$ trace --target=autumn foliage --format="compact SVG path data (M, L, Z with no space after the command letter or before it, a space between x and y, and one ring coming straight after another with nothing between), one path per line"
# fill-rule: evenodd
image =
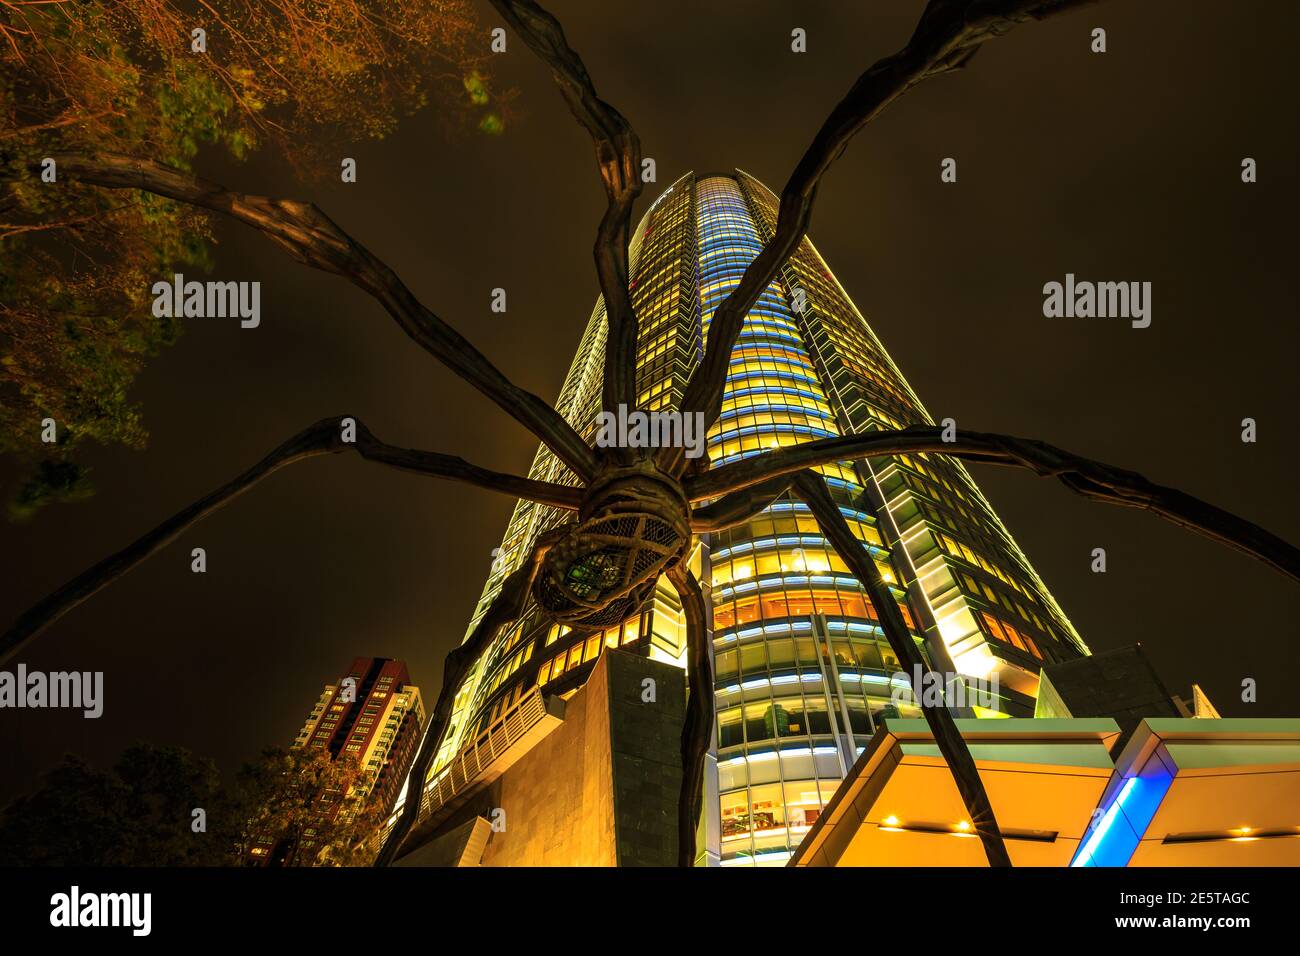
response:
M105 151L146 158L187 170L204 149L241 159L254 149L272 150L308 178L327 166L317 161L321 143L383 137L405 116L429 107L420 118L453 130L501 131L508 99L492 90L482 63L488 35L464 0L0 0L0 174L61 151ZM145 362L180 334L177 321L151 315L149 289L158 276L209 269L211 236L203 213L149 194L43 183L27 175L0 175L0 410L0 454L19 463L24 475L9 492L11 514L25 517L47 500L76 498L89 490L75 451L89 441L140 448L147 439L146 423L130 389ZM57 423L58 445L41 443L40 422L49 417Z

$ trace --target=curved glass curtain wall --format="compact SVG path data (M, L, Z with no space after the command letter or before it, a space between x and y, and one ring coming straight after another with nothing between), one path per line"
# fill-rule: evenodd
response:
M784 863L818 815L890 703L890 675L898 669L864 591L827 544L805 504L787 495L746 525L710 536L708 578L713 616L718 723L719 850L723 864ZM838 435L840 430L788 299L788 290L774 282L747 315L730 362L720 418L708 437L713 467L773 448ZM713 312L732 290L762 246L749 206L734 178L712 177L698 182L699 288L706 339ZM853 506L862 491L849 467L833 466L822 469L851 527L884 560L873 518Z
M748 524L707 537L697 559L712 611L718 720L716 798L708 807L710 846L723 865L784 864L884 715L892 713L890 682L898 667L862 588L828 547L806 506L786 495ZM962 657L957 669L975 675L964 662L984 660L1032 683L1042 661L1071 658L1088 651L961 464L941 456L904 454L862 466L832 465L821 469L850 526L878 560L910 622L902 584L910 586L925 631ZM709 453L713 467L772 448L864 429L934 421L807 238L747 316L730 360L720 418L709 434ZM637 365L638 405L652 411L676 408L690 371L699 360L714 311L739 280L775 226L778 199L752 177L740 172L697 178L689 172L663 191L645 213L630 243L631 291L639 322ZM612 647L682 664L686 639L676 595L664 581L645 609L622 625L592 634L551 626L534 614L501 633L460 688L453 713L453 730L441 745L434 776L456 750L535 686L563 695L580 687L601 653ZM592 436L600 400L605 328L604 301L597 300L556 407L581 433ZM516 508L470 628L542 531L567 517L554 509L521 501ZM542 446L528 475L539 480L573 482L573 476ZM791 286L804 290L807 308L796 315ZM1008 706L1033 707L1022 688ZM893 560L886 556L881 530L895 546Z

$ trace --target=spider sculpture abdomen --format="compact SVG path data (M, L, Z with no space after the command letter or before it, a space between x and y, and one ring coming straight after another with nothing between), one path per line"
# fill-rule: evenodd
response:
M606 484L588 517L575 525L548 551L533 588L535 601L555 622L599 629L632 615L653 589L660 574L687 555L691 538L687 504L676 484L635 476Z

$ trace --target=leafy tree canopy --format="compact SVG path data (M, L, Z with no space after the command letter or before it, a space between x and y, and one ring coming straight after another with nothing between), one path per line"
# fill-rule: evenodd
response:
M0 811L0 866L236 866L263 861L251 852L260 844L273 847L274 865L367 865L374 855L367 843L379 824L383 808L366 799L365 784L353 759L332 760L326 751L270 748L240 770L231 786L225 786L213 762L181 748L138 743L126 749L111 770L99 772L72 754L44 776L38 791L18 798ZM203 828L195 828L195 809L203 810Z
M68 756L62 764L46 774L39 790L16 800L0 812L0 866L138 866L229 865L239 828L233 824L230 797L222 791L219 774L213 764L180 748L136 744L126 750L110 772L96 771L79 757ZM202 808L207 816L207 832L194 832L193 809Z
M316 170L320 141L386 136L402 116L431 103L448 131L474 126L486 133L501 132L509 97L493 93L480 59L488 44L468 0L200 0L0 0L0 167L13 171L58 151L108 151L150 159L186 169L204 147L241 159L257 148L274 149L301 171ZM128 394L145 361L178 337L177 320L152 316L149 289L161 275L210 268L208 222L193 209L140 191L112 192L71 185L58 189L23 174L9 177L0 194L0 454L17 461L24 476L10 494L10 515L25 518L47 501L77 499L91 491L75 451L89 441L141 448L148 437L140 408ZM41 422L55 420L57 444L42 443Z

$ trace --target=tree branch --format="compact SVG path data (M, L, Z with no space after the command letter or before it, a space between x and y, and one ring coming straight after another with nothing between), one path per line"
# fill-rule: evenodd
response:
M728 362L748 312L798 246L808 230L821 177L846 148L852 137L900 96L925 79L966 66L981 44L1030 19L1040 19L1096 0L930 0L910 40L900 51L879 61L862 74L820 128L783 189L775 231L736 286L712 316L705 355L690 378L681 403L683 413L703 412L711 425L720 413ZM665 448L657 456L661 466L680 475L683 464L681 449Z
M606 341L602 407L613 412L620 405L635 406L637 322L630 296L628 250L633 205L642 190L640 141L631 126L617 110L599 98L581 57L569 47L560 23L548 12L533 0L492 0L492 5L532 51L550 67L554 79L575 118L589 132L595 147L597 165L609 204L599 226L593 250L596 269L605 305L608 330Z
M1041 441L991 433L956 431L953 442L944 441L939 427L926 426L845 436L804 443L728 464L686 482L686 491L692 502L712 498L766 482L777 476L828 463L908 453L937 453L974 462L1023 467L1042 477L1055 477L1071 490L1087 498L1150 511L1178 525L1254 557L1296 581L1300 581L1300 549L1255 524L1176 489L1154 484L1138 473L1079 456Z
M560 414L536 396L515 386L460 334L421 304L391 269L312 204L243 194L162 164L115 154L52 153L59 176L106 188L138 189L202 208L225 213L261 231L301 263L347 278L379 301L408 336L530 430L583 480L589 480L596 468L596 454ZM0 178L12 179L15 172L6 170ZM39 175L39 164L27 171Z
M357 419L355 442L343 442L341 435L341 417L320 420L287 440L251 468L179 512L124 549L96 564L27 610L0 639L0 664L7 662L49 625L179 537L185 530L239 496L266 477L285 466L314 456L354 451L367 459L417 474L460 481L569 510L577 509L579 497L578 489L486 470L453 456L396 447L380 441Z
M917 674L925 675L931 672L910 632L893 595L885 584L874 561L851 531L819 474L804 470L794 477L795 486L808 505L826 538L866 590L890 645L910 681ZM935 741L949 767L973 828L982 841L990 867L1011 867L1011 861L976 765L948 707L929 703L923 684L913 687L913 695L934 735ZM940 686L948 688L949 675L943 675Z
M681 598L687 629L687 675L688 697L681 739L682 779L678 805L678 866L693 867L696 855L696 837L702 805L705 762L713 732L715 708L715 693L704 599L699 584L683 562L665 572Z

